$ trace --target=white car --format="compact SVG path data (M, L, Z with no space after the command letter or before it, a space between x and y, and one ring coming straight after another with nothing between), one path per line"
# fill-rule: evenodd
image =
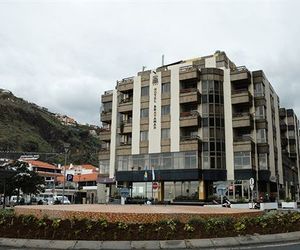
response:
M54 199L53 204L56 204L56 200L57 201L61 202L58 204L71 204L71 203L67 197L65 195L63 199L63 196L55 196L53 197Z

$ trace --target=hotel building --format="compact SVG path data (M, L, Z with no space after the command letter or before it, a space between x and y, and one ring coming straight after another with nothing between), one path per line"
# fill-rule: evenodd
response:
M243 66L237 66L222 52L218 51L212 55L180 61L151 70L139 72L134 76L117 81L115 89L104 93L101 97L102 108L101 113L102 130L100 134L101 150L99 155L100 163L100 174L108 177L102 183L102 191L107 186L106 194L113 195L115 185L131 188L131 196L153 197L159 200L171 200L176 198L205 199L214 194L219 183L226 185L229 198L234 199L250 198L249 178L255 178L255 195L266 195L276 197L278 190L286 190L287 181L283 178L287 175L283 164L290 166L298 178L299 162L299 154L293 159L293 152L299 152L297 117L293 116L293 127L297 143L288 142L288 156L283 149L281 139L284 134L280 126L283 120L287 122L291 120L287 109L285 118L281 115L282 111L279 107L279 98L262 70L252 71ZM153 190L152 181L157 183L158 188ZM289 188L296 185L289 182Z

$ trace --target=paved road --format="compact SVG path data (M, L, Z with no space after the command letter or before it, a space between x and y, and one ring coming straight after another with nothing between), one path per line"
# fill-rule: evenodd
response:
M300 242L298 243L290 243L286 245L282 245L262 246L251 247L235 248L221 248L224 250L228 249L236 250L234 249L247 250L255 250L259 249L264 250L299 250L300 248ZM0 246L0 250L20 250L21 248L2 247L1 247ZM38 248L40 249L35 249L31 248L30 250L47 250L46 248L44 249ZM185 250L187 249L183 249L181 250ZM203 248L201 249L203 250ZM180 250L179 248L178 250Z

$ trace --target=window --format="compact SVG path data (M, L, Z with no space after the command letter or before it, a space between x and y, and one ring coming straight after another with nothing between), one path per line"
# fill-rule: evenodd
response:
M148 118L149 114L149 109L147 108L143 108L145 109L141 109L141 115L140 113L141 118Z
M256 84L255 85L254 90L254 94L256 97L260 96L264 96L264 87L263 83L258 83Z
M255 115L256 119L265 119L265 107L263 106L257 106L255 111Z
M112 102L105 102L107 103L103 103L102 106L103 112L108 113L106 112L111 112L112 110Z
M172 158L173 158L171 153L163 153L162 155L161 153L162 160L162 164L161 169L171 169L172 167Z
M161 114L162 116L167 115L171 114L170 113L170 105L163 105L161 108Z
M149 86L144 86L146 87L142 87L141 90L141 96L149 96Z
M161 129L161 138L162 140L166 139L170 139L170 129L168 128L163 128L165 129Z
M250 156L251 156L250 152L235 152L234 155L234 168L237 169L247 169L251 168L251 161Z
M197 168L196 152L185 152L185 157L184 155L185 159L184 157L185 161L185 169Z
M290 139L293 138L291 139L295 138L295 134L294 130L288 130L288 136Z
M266 129L257 129L257 143L265 143L267 142L266 133Z
M210 153L206 152L203 152L203 169L209 169L210 168L209 163L209 155L208 154Z
M162 93L169 93L170 91L170 83L163 83L162 86Z
M264 154L258 154L259 169L262 170L268 170L268 156L265 152Z
M148 141L148 131L141 131L140 134L140 141Z

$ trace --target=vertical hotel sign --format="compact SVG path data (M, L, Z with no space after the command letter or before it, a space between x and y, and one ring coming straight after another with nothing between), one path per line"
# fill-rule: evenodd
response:
M154 75L152 80L153 90L153 129L157 129L157 99L158 83L158 76L156 75Z

